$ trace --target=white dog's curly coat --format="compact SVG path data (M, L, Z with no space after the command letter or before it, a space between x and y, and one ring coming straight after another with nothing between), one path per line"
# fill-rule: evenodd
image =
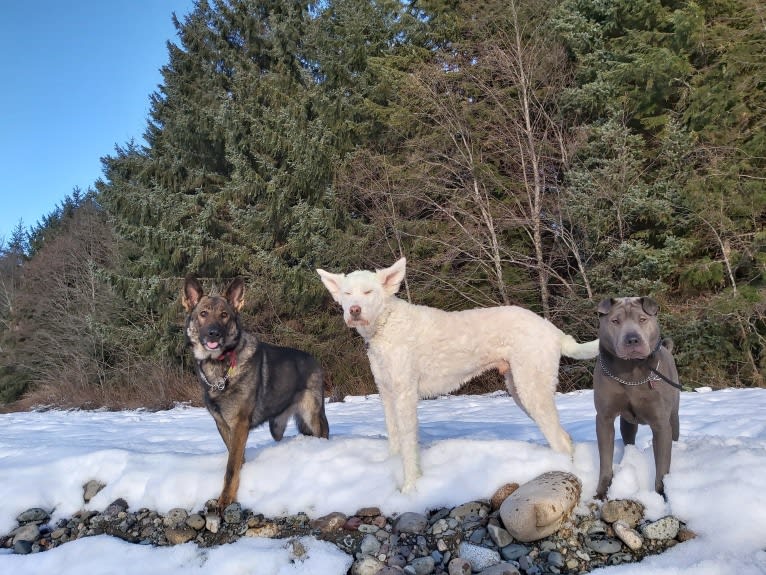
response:
M561 354L578 359L592 359L598 355L598 340L580 344L548 321L528 310L515 306L492 307L451 312L409 303L395 296L405 276L406 261L404 257L388 268L375 271L358 270L348 274L334 274L318 269L320 277L336 302L341 304L346 324L356 329L365 340L372 373L383 403L391 453L402 455L404 475L403 491L411 491L419 474L417 402L420 397L432 397L454 391L473 377L491 369L497 369L504 375L507 387L515 401L538 425L552 448L560 452L571 454L573 450L571 438L561 426L554 400Z

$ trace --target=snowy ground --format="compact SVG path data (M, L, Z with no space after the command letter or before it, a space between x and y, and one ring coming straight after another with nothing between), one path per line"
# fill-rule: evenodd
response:
M364 506L379 506L383 512L421 511L488 497L504 482L524 482L548 470L567 470L579 475L584 487L583 504L593 495L598 471L592 391L557 396L562 422L577 444L574 461L550 451L536 427L505 394L447 397L419 403L423 474L415 493L404 496L396 489L402 475L398 459L388 456L382 410L378 396L357 397L326 406L331 429L331 440L292 436L275 445L265 427L251 432L238 500L245 506L268 516L305 512L313 518L336 510L349 514ZM100 480L107 486L87 507L100 510L120 496L134 509L145 507L164 512L178 506L195 512L220 492L226 454L211 417L204 409L180 407L167 412L47 412L0 415L0 534L15 528L15 515L32 506L53 509L53 522L82 508L82 486L90 479ZM687 522L698 538L638 564L606 568L597 572L624 575L760 575L766 573L766 390L747 389L681 394L681 439L674 447L671 472L666 481L668 503L653 493L653 464L650 429L641 425L636 446L624 450L618 440L612 498L632 497L644 503L652 519L671 513ZM309 552L302 561L293 562L284 541L244 538L233 544L204 550L191 543L163 549L132 545L105 535L71 542L44 553L22 556L0 552L0 574L129 574L192 575L196 573L342 575L347 571L352 559L329 544L309 538L302 541Z

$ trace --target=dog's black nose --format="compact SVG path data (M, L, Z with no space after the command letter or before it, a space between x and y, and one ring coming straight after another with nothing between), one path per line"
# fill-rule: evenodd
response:
M211 327L208 331L207 334L208 338L215 339L217 339L221 337L221 333L219 329L215 327Z
M626 345L632 346L641 343L641 337L636 333L630 333L626 335L624 340Z

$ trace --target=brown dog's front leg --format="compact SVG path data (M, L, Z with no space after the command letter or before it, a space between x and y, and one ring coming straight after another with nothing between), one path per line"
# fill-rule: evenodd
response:
M606 498L606 495L613 478L613 464L615 432L614 427L614 417L597 414L596 423L597 442L598 446L600 466L598 483L595 497L602 500Z
M249 422L246 418L239 416L231 429L230 442L228 446L228 456L223 488L218 501L219 508L222 510L236 499L240 480L240 473L244 460L244 455L245 447L249 431Z

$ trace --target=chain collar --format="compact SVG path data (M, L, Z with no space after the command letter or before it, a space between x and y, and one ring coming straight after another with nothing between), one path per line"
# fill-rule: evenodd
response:
M223 391L228 383L236 368L237 359L236 354L233 350L224 354L217 359L222 362L229 355L229 366L223 378L218 378L216 382L211 383L206 376L203 369L202 361L197 361L200 377L204 383L208 386L211 391L214 390Z
M609 377L624 385L631 386L638 386L646 383L650 383L661 380L654 372L654 371L659 369L660 362L658 359L657 367L652 370L648 376L642 380L638 381L631 381L625 380L611 373L607 368L603 359L603 355L599 353L599 363L603 372Z

